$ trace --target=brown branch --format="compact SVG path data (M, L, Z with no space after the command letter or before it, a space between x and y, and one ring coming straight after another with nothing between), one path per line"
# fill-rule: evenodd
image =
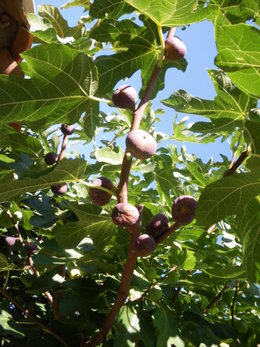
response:
M244 151L243 151L239 157L233 164L230 168L224 175L224 177L227 176L229 176L233 174L236 170L242 163L247 157L248 155L248 151L246 150Z
M155 239L156 243L157 244L162 242L167 238L181 226L177 223L174 223L173 225L158 237Z
M66 347L69 347L69 345L64 341L62 337L58 335L55 331L46 325L41 321L34 316L26 307L24 307L17 302L16 301L15 299L11 297L7 291L1 288L0 287L0 292L7 300L13 304L19 309L28 317L34 322L43 330L52 335L58 340Z
M234 294L231 306L230 308L231 312L231 317L232 325L234 328L234 313L236 298L240 283L240 282L238 279L236 282L236 285Z
M207 313L207 312L210 308L214 306L221 297L224 291L226 290L227 286L228 285L224 285L224 286L214 298L210 301L208 305L204 307L203 312L203 313Z
M58 162L64 158L65 156L66 147L68 139L68 135L65 134L63 137L61 148L60 153L58 158Z

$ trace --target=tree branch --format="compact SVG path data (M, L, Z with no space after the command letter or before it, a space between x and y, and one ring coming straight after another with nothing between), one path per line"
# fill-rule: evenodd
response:
M227 286L228 285L224 285L224 286L214 298L210 301L208 305L204 307L203 312L203 313L207 313L207 312L210 308L214 306L221 297L223 292L226 290Z
M239 157L233 164L230 168L224 175L225 176L229 176L233 174L236 170L242 163L247 157L248 155L248 151L246 150L244 151L243 151Z
M238 279L236 282L236 285L234 294L232 302L230 309L231 309L231 317L232 325L234 328L234 313L236 298L240 283L240 282Z

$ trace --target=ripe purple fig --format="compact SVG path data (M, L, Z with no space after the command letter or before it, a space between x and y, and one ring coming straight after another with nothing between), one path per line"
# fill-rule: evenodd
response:
M7 236L5 239L6 244L11 247L15 244L16 240L17 240L16 237Z
M196 199L191 196L188 196L184 195L179 197L178 197L174 202L172 206L172 216L175 222L181 225L185 225L190 224L193 220L195 216L195 212L197 207L197 203Z
M92 202L97 205L102 206L107 204L110 200L112 196L111 194L100 189L91 187L89 189L89 196ZM93 182L93 185L99 186L108 189L112 191L115 191L115 187L111 181L111 180L105 177L98 177L100 178L96 178Z
M33 242L27 242L26 244L25 242L24 249L27 254L28 255L32 255L36 253L38 249L38 246Z
M127 151L129 152L135 157L139 159L146 159L150 157L156 153L157 147L157 143L155 139L155 138L145 131L140 129L136 129L138 130L134 130L130 131L126 139L126 143Z
M146 234L142 234L138 236L135 243L135 251L138 256L145 257L150 255L151 254L152 254L156 247L156 243L154 238L150 235Z
M130 108L134 107L137 101L138 97L136 90L132 86L126 85L122 85L113 93L112 100L115 106L121 108Z
M52 192L56 195L62 195L66 193L68 188L67 184L66 183L62 183L60 184L59 184L51 186L51 188Z
M185 58L184 57L186 53L186 47L182 40L179 38L175 36L171 36L173 37L166 38L165 43L165 53L166 59L173 61L177 61L183 58Z
M112 212L112 219L115 224L121 227L125 227L126 228L135 225L139 218L139 213L138 209L134 206L130 204L126 203L118 203L114 208Z
M62 124L61 126L61 130L64 135L71 135L73 134L75 130L75 126L73 125Z
M165 214L158 214L154 216L153 217L149 222L146 227L146 233L151 236L152 236L156 239L158 237L167 230L170 226L170 225L169 221Z
M59 157L57 153L53 152L50 152L46 154L44 158L45 162L47 165L51 165L55 164L58 160L58 156Z

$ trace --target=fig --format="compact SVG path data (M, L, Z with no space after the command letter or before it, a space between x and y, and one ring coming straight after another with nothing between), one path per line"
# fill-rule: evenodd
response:
M138 97L136 90L132 86L126 85L122 85L113 93L112 100L115 106L121 108L130 108L134 107L137 101Z
M110 200L112 196L110 193L109 195L109 193L97 188L90 187L89 190L89 196L92 202L93 203L100 206L106 205ZM105 177L98 177L100 178L96 178L93 182L93 185L99 186L105 188L106 188L112 191L115 191L115 187L111 181L111 180Z
M115 224L121 227L125 227L126 228L135 225L139 218L139 213L138 209L134 206L130 204L126 203L119 203L113 208L112 215L112 219Z
M173 37L166 38L165 43L165 53L166 59L173 61L177 61L183 58L185 58L184 57L186 53L186 47L182 40L179 38L175 36L171 36Z
M73 125L62 124L61 126L61 130L64 135L71 135L73 134L75 130L75 126Z
M142 234L138 236L135 243L135 251L138 256L140 256L145 257L150 255L151 254L152 254L156 247L156 243L154 238L151 236L147 234Z
M28 255L32 255L36 253L38 249L38 246L33 242L27 242L26 244L25 242L24 249L27 254Z
M53 152L50 152L46 154L44 158L45 162L47 165L51 165L55 164L58 160L58 156L59 157L57 153Z
M5 239L6 244L11 247L15 244L16 240L17 240L16 237L7 236Z
M169 220L168 219L165 214L158 214L152 217L152 218L149 222L146 227L146 233L151 236L152 236L156 239L158 237L167 230L170 226Z
M195 216L195 212L197 207L197 203L196 199L191 196L185 195L178 197L174 202L172 206L172 216L175 222L181 225L186 225L192 222Z
M145 131L140 129L136 129L138 130L134 130L130 131L126 139L126 143L127 151L129 152L135 157L139 159L146 159L150 157L154 154L156 153L157 145L155 138Z
M67 188L68 188L66 183L60 183L62 184L58 184L51 186L51 188L52 192L56 195L62 195L66 193L67 192Z

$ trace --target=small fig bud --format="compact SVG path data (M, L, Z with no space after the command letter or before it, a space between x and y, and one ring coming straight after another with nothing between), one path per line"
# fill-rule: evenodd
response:
M134 107L137 101L138 97L136 90L132 87L128 85L122 85L113 93L112 100L115 106L121 108L130 108Z
M156 243L154 238L151 236L147 234L142 234L137 237L135 245L135 251L138 256L145 257L150 255L154 251L156 247Z
M170 224L168 219L165 214L158 214L154 216L153 217L149 222L146 227L146 232L147 234L152 236L156 239L158 237L170 227Z
M75 126L73 125L62 124L61 126L61 130L64 135L71 135L73 134L75 130Z
M130 204L126 203L118 203L114 208L112 212L112 219L115 224L121 227L129 227L135 225L139 218L139 213L138 209L134 206Z
M186 53L186 47L182 40L179 38L175 36L167 38L166 37L165 44L165 53L166 59L173 61L177 61L183 58L185 58L184 57Z
M195 216L196 206L197 208L197 203L196 199L191 196L186 196L185 195L178 197L174 202L172 208L172 216L175 222L181 225L186 225L192 222Z
M58 156L59 157L57 153L53 152L50 152L46 154L44 158L45 162L47 165L51 165L55 164L58 160Z
M97 188L90 187L89 190L89 196L92 202L97 205L102 206L107 204L110 200L112 195L110 194L109 193ZM115 187L111 181L111 180L105 177L99 177L93 181L93 185L99 186L105 188L106 188L112 191L115 191Z
M33 242L27 242L26 244L25 242L24 248L25 252L29 255L32 255L36 253L38 249L38 246Z
M59 184L51 186L51 188L52 192L56 195L62 195L66 193L67 192L67 188L68 188L66 183L61 183L63 184Z
M11 247L15 244L16 240L16 238L15 237L7 236L5 239L6 244Z
M153 136L150 135L150 134L143 130L139 129L135 130L130 131L126 139L126 143L127 151L129 152L135 157L139 159L146 159L150 157L154 154L156 153L157 145L157 143Z

